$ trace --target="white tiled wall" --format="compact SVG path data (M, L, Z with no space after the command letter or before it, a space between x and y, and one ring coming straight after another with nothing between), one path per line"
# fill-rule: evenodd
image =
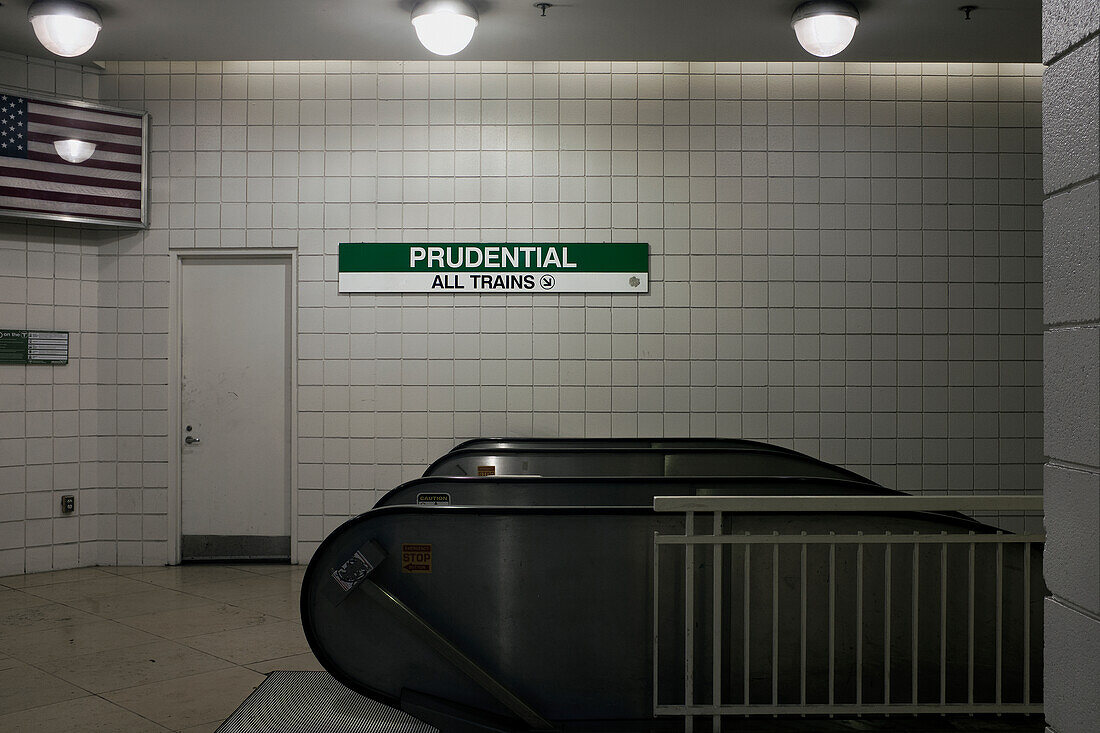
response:
M10 221L0 224L0 328L61 330L70 331L70 359L67 366L0 366L0 574L88 565L106 560L100 551L115 549L99 544L104 524L111 523L113 508L101 487L112 485L113 433L110 393L113 389L113 360L106 358L104 333L115 329L100 307L100 244L118 239L115 233ZM91 68L0 54L0 86L93 99L98 95L99 73ZM73 493L79 511L74 515L61 515L60 496Z
M1040 66L980 64L778 64L345 62L123 63L109 64L100 81L103 99L152 112L153 227L100 248L102 307L117 315L117 517L101 536L120 562L163 562L166 532L168 252L172 248L296 247L298 254L299 549L303 561L326 532L461 439L478 435L738 435L787 444L907 490L1039 489L1041 456ZM652 289L647 296L347 296L336 293L336 246L341 241L639 241L651 243Z

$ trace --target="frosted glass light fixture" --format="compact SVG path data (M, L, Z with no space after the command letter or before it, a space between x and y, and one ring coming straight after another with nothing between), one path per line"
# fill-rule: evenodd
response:
M57 55L65 57L75 57L87 52L95 42L102 27L102 22L98 11L90 5L72 0L37 0L31 4L28 13L28 18L38 39L46 49Z
M818 57L828 57L838 54L850 44L859 23L859 14L855 6L849 2L828 0L812 0L801 4L795 9L791 23L799 42L806 51Z
M54 148L58 155L65 160L71 163L82 163L91 157L97 147L95 143L76 139L54 140Z
M471 40L480 19L476 10L467 0L425 0L414 7L412 14L412 22L419 40L426 49L435 54L442 56L450 56L464 49Z

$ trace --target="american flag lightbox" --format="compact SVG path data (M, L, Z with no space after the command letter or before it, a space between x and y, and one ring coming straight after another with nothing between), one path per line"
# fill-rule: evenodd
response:
M45 97L0 89L0 215L141 228L148 226L148 158L147 153L148 117L146 113L107 107L84 102Z

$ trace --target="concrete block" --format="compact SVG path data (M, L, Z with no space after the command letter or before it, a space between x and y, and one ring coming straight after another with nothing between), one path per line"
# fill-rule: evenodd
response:
M1051 192L1096 175L1100 170L1100 60L1098 56L1100 37L1096 37L1056 62L1045 71L1043 85L1043 145L1044 192Z
M1044 63L1048 63L1057 55L1100 29L1100 4L1086 0L1043 0L1043 11L1042 51Z
M1044 469L1044 521L1047 537L1044 555L1044 575L1046 583L1052 593L1095 614L1100 614L1100 474L1048 465Z
M1094 326L1048 330L1044 338L1044 406L1045 452L1049 457L1094 467L1100 466L1100 339L1100 328Z
M1059 733L1095 733L1100 716L1100 653L1100 621L1063 605L1053 598L1047 598L1044 607L1045 644L1044 661L1044 703L1046 722Z
M1048 198L1044 203L1044 319L1045 323L1092 322L1100 321L1100 182L1094 182Z

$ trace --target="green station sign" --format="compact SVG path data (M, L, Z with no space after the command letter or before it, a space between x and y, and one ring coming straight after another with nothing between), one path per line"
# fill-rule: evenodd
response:
M451 244L340 243L339 248L339 292L344 293L600 293L623 292L646 293L649 287L648 243L589 244L585 243Z

